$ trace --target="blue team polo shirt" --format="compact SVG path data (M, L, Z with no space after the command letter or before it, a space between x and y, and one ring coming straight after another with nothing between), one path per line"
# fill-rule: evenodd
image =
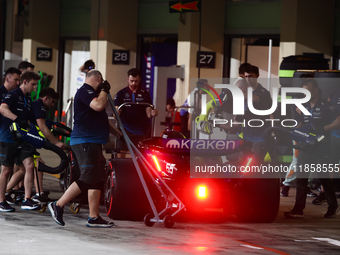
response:
M269 121L265 121L266 119L270 119L270 115L261 116L251 113L246 104L245 111L245 116L238 115L236 118L237 121L242 121L244 118L246 121L246 125L243 129L243 138L248 141L255 142L264 142L264 138L263 135L265 130L271 125ZM253 103L254 108L258 110L267 110L271 108L272 104L272 99L269 91L264 88L260 83L252 93L253 95L257 95L260 99L258 103ZM265 124L261 127L250 127L247 122L252 119L261 119ZM259 122L254 122L253 125L259 125Z
M2 103L6 103L8 105L11 112L16 115L21 119L26 121L30 120L31 112L31 97L29 93L25 96L20 87L16 89L7 93L4 98L2 102ZM0 129L0 141L3 142L10 143L14 143L11 132L10 133L9 127L13 122L13 120L3 117L2 116L2 121Z
M330 98L330 102L337 110L338 111L340 112L340 89L335 90L333 93L332 93ZM337 130L332 130L331 133L333 135L339 138L340 138L340 129L335 129Z
M30 121L36 125L37 125L37 119L46 119L46 113L47 115L46 108L44 105L42 100L41 99L37 99L37 100L32 102L32 112Z
M331 104L325 102L321 102L320 99L312 108L309 102L303 104L303 106L312 114L310 115L305 115L302 113L303 118L302 120L303 124L310 124L315 126L316 127L323 127L332 123L334 119L336 119L339 115L339 111ZM324 135L329 136L330 132L328 132Z
M0 101L2 101L8 91L4 85L3 84L0 88ZM2 116L0 113L0 126L2 121Z
M4 85L3 84L0 88L0 92L1 98L0 100L2 101L6 93L8 93L8 91Z
M98 97L98 95L94 88L89 85L85 83L82 87L78 89L74 99L74 126L73 130L71 134L70 145L73 145L85 143L106 144L109 136L109 126L108 117L106 113L105 108L100 112L93 110L90 106L90 104L93 99Z
M149 120L146 115L146 111L145 109L149 106L139 105L128 105L121 108L122 111L120 115L121 120L123 125L125 129L134 134L139 135L144 135L146 131L149 124ZM119 106L124 103L135 102L143 102L147 103L152 104L150 94L145 90L139 87L134 94L131 89L127 86L116 94L114 102L115 106Z

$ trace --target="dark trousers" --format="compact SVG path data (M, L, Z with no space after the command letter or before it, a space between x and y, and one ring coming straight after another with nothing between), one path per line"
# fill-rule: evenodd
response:
M340 158L340 138L332 135L331 138L331 163L334 164L339 164ZM333 182L336 188L339 188L340 186L340 178L339 173L335 173L334 176Z
M186 115L180 116L181 124L181 133L188 139L190 139L190 131L188 129L188 123L189 113L187 112L184 114Z
M298 158L297 169L297 175L296 184L297 188L296 193L296 200L294 208L295 211L302 212L305 208L307 192L308 178L310 172L306 171L306 172L300 171L305 169L305 165L311 166L311 164L331 164L330 157L330 144L328 143L323 145L316 149L312 150L308 152L300 151ZM333 183L330 177L329 173L318 174L320 181L323 186L329 208L337 208L338 204Z

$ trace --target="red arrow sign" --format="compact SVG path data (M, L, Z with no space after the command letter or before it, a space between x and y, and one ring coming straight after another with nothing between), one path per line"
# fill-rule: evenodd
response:
M182 12L182 10L199 11L198 5L199 1L195 1L191 2L182 4L182 2L177 3L169 7L172 8L178 11Z

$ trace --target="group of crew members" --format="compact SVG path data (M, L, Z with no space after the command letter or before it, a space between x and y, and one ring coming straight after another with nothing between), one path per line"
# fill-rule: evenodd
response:
M21 205L22 210L33 210L39 208L39 196L43 196L43 191L36 194L38 203L31 198L33 179L34 162L39 160L36 151L32 145L13 139L9 126L15 123L21 128L29 130L29 123L35 123L46 138L57 146L65 150L68 146L55 138L46 125L47 111L55 105L59 96L53 89L49 88L42 90L38 100L32 102L30 94L36 89L40 76L33 71L34 66L27 62L27 70L21 71L17 68L10 68L6 71L4 83L0 89L2 98L0 109L1 116L0 135L1 146L0 151L1 172L0 177L0 212L12 212L16 210L11 205L11 191L24 179L24 198ZM79 176L58 200L50 203L48 207L55 222L62 226L66 225L63 219L63 209L65 205L81 194L87 194L89 206L89 217L86 223L87 227L113 227L114 223L103 219L99 214L99 202L105 176L104 172L105 160L102 151L102 145L107 142L110 128L105 108L108 103L108 95L112 86L102 76L101 72L95 69L94 61L90 60L84 63L84 84L77 90L74 100L74 127L71 134L70 145L79 169ZM297 108L293 109L299 128L308 125L312 127L311 133L322 134L327 138L325 142L314 147L307 152L302 150L295 156L294 168L308 164L339 164L340 130L340 88L330 95L329 102L323 102L320 89L316 80L311 77L301 77L301 86L310 92L311 96L310 101L302 105L309 111L310 115L305 114ZM150 94L141 87L141 73L138 69L134 68L127 71L127 86L121 90L115 95L114 102L126 133L134 145L148 136L148 128L150 124L150 119L158 115L158 110L153 109ZM273 115L258 116L251 112L247 104L247 91L250 87L252 94L252 106L258 110L268 110L272 105L271 93L258 82L259 68L248 63L243 63L239 69L239 76L234 83L244 94L245 114L233 116L235 122L253 119L273 119ZM189 94L180 112L181 131L185 137L189 139L196 112L195 106L200 105L201 95L208 92L211 87L206 79L200 79L197 83L197 87ZM264 158L267 152L264 136L264 131L269 127L270 123L263 120L264 125L260 127L245 126L237 125L225 127L226 132L242 132L244 140L252 143L252 151L258 158ZM302 218L308 192L308 173L296 173L296 174L296 201L293 209L284 213L285 218ZM329 207L324 218L334 218L338 209L338 205L333 182L330 175L318 176L322 185L323 202L327 201ZM226 89L220 95L222 102L221 108L228 112L232 112L232 98ZM176 107L174 100L170 98L166 101L167 121L175 120L173 113ZM125 138L121 135L117 146L121 152L118 157L124 157L127 150ZM117 108L124 103L133 103L128 107ZM139 102L147 103L143 106L132 104ZM38 180L42 185L42 175Z

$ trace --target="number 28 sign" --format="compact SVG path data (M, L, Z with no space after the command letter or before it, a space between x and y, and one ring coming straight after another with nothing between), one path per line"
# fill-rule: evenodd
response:
M212 52L202 51L201 52L197 52L197 60L196 67L207 68L215 68L216 56L216 52Z
M121 65L129 65L129 50L113 50L112 63L112 64Z

